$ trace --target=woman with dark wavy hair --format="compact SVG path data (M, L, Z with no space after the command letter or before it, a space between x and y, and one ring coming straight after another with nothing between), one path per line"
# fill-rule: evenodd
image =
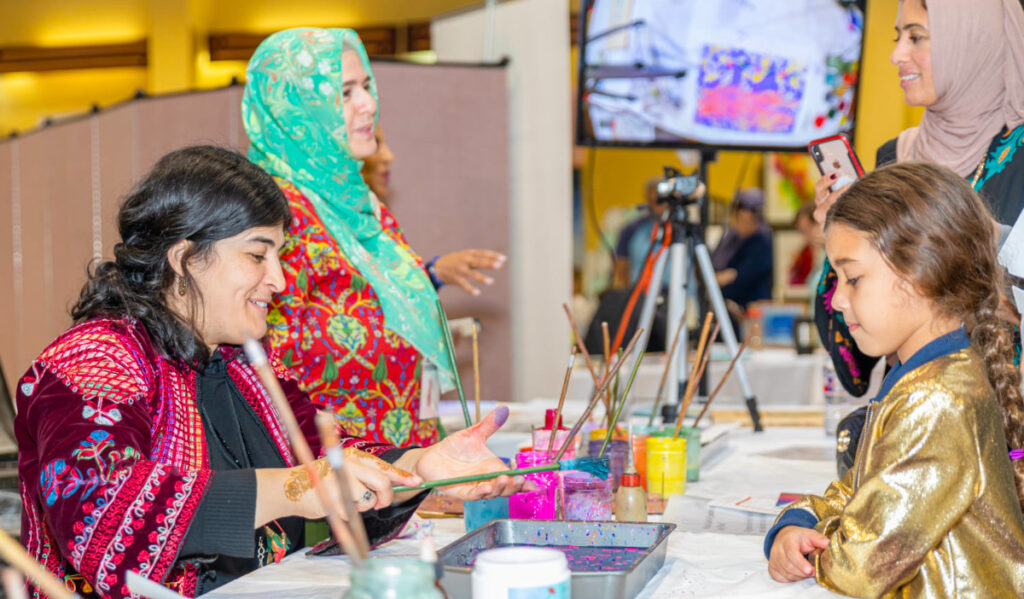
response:
M76 324L45 349L18 383L16 430L23 511L22 542L37 560L82 596L121 597L129 595L124 577L129 569L189 596L208 591L303 546L304 519L325 515L288 444L278 415L239 346L247 339L265 336L268 302L285 285L278 256L290 216L289 205L272 178L239 154L209 146L185 148L164 156L125 201L119 213L120 242L114 247L115 258L96 266L72 311ZM484 441L508 416L503 406L476 426L428 449L401 449L351 436L342 436L353 480L353 493L373 543L391 538L412 514L425 493L393 494L391 486L505 468L486 448ZM269 358L314 454L322 451L314 423L316 409L272 351ZM505 476L478 486L455 486L449 492L469 500L516 492L522 484Z

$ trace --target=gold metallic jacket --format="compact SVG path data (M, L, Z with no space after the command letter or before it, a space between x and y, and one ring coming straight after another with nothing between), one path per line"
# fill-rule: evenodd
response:
M787 509L807 509L819 518L816 529L830 538L830 545L814 558L818 583L831 590L859 597L996 598L1024 596L1024 519L1016 493L1004 434L1002 410L985 375L983 361L973 349L964 349L937 358L904 375L881 402L871 404L855 464L842 479L831 484L822 497L806 496Z

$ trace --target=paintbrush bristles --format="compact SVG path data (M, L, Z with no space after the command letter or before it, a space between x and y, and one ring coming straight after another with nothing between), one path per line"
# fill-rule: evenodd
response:
M560 470L565 471L574 470L584 472L600 479L607 480L610 470L610 461L608 457L593 457L588 456L572 459L560 461Z

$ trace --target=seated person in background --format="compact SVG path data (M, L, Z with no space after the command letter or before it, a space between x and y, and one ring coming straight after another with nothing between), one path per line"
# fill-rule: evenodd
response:
M818 283L823 269L823 252L816 258L815 254L824 248L824 235L821 227L814 219L814 211L816 207L815 202L808 202L800 207L794 219L794 226L804 237L805 245L790 271L790 283L794 285L805 284L808 290L810 313L813 314ZM795 276L802 273L802 277Z
M621 231L617 242L612 284L612 289L620 289L630 287L638 280L652 245L651 235L655 225L659 223L668 205L657 201L657 186L661 178L651 178L645 185L646 204L640 207L642 215L627 224ZM667 267L663 279L663 286L669 280ZM655 241L660 244L660 232Z
M737 192L732 202L729 226L711 256L718 283L726 300L731 300L744 309L752 302L770 299L772 290L773 248L770 228L763 221L764 196L760 189L748 188Z
M272 178L240 155L218 147L184 147L162 158L124 202L117 217L121 241L114 246L114 259L97 265L71 312L76 324L43 350L17 385L18 469L23 506L21 541L37 561L83 597L126 597L125 574L129 569L189 597L208 591L303 547L305 518L316 519L326 515L303 467L297 465L281 421L240 344L266 335L268 300L285 285L278 254L291 218L288 202ZM508 416L503 405L473 428L453 434L431 448L403 448L342 434L354 498L372 544L391 539L412 515L426 492L392 493L392 485L505 469L484 443ZM314 421L317 410L273 350L268 359L315 456L323 453ZM504 475L493 481L449 487L450 493L470 500L514 493L522 484ZM334 484L323 458L315 466Z
M813 214L815 206L813 203L806 203L800 207L794 218L794 227L804 237L805 243L803 247L795 256L789 270L789 285L805 285L813 272L821 265L815 264L815 250L823 246L823 236L818 226L813 219Z
M828 300L842 314L861 350L870 356L896 355L898 361L886 376L878 396L872 399L854 466L820 496L806 495L785 510L770 530L764 546L772 578L784 583L812 577L831 591L861 597L1019 597L1024 596L1024 459L1024 402L1020 389L1021 374L1013 367L1010 326L998 316L1003 276L996 259L996 240L986 208L966 180L947 168L918 161L879 168L848 188L842 199L830 208L825 224L827 255L840 280Z

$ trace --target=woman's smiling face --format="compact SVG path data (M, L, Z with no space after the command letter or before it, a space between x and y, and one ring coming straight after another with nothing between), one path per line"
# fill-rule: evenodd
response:
M248 338L259 339L266 335L268 306L273 294L283 291L285 283L278 253L284 242L284 232L280 225L251 228L237 235L216 242L207 258L197 260L195 264L188 265L202 303L196 311L196 326L203 342L212 349L221 344L240 345ZM174 291L172 301L185 302ZM178 312L187 315L188 311L179 305Z
M900 85L904 90L905 102L911 106L932 106L938 98L935 88L932 67L928 13L921 0L903 0L899 6L896 24L896 44L889 60L899 69Z
M370 156L376 152L375 122L377 103L370 91L371 79L364 67L358 53L353 50L342 51L342 86L343 98L342 102L343 114L351 152L354 158L361 160Z

